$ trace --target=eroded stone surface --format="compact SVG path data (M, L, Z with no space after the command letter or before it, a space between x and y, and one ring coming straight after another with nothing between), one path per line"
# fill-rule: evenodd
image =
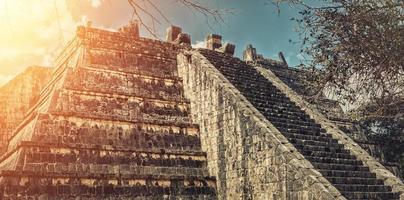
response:
M261 71L238 59L225 54L210 50L199 50L199 52L190 52L179 58L180 62L180 73L184 78L185 92L191 101L191 109L199 111L193 115L196 122L201 124L202 148L208 152L208 163L209 171L218 177L218 190L221 198L232 199L253 198L260 199L398 199L402 196L401 188L402 183L390 173L379 163L369 156L363 149L352 141L346 143L341 136L349 137L341 132L337 134L323 123L312 111L308 111L307 104L297 103L285 84L281 87L279 81L261 74ZM272 177L269 182L268 177Z
M310 78L309 72L300 69L288 67L287 65L279 65L264 59L257 59L253 61L247 61L249 64L269 70L273 73L289 87L293 90L306 101L310 103L314 107L353 139L363 148L397 176L400 176L399 168L397 163L392 163L387 161L383 152L379 145L374 142L369 140L365 133L365 131L358 123L347 118L338 101L329 99L323 95L313 98L317 93L313 91L307 79ZM283 56L279 56L281 61Z
M191 100L191 107L193 119L201 125L201 137L203 150L207 152L209 172L217 177L217 186L219 199L346 199L317 171L313 167L275 127L265 119L231 83L227 81L225 77L203 56L196 52L179 56L179 71L184 79L185 92L187 97Z
M14 130L23 119L25 117L25 113L34 105L39 98L41 90L45 87L45 85L49 80L52 73L52 69L50 68L35 66L27 68L27 69L5 85L0 88L0 154L3 154L6 150L8 141L12 134Z
M87 27L80 27L76 38L67 48L57 61L61 65L57 67L51 80L36 104L15 132L9 143L7 152L0 160L0 185L3 199L136 199L216 199L216 179L208 174L206 154L201 149L199 134L199 127L190 120L189 101L184 98L182 79L178 77L176 56L183 46L147 39L135 36L138 29L132 25L116 33Z

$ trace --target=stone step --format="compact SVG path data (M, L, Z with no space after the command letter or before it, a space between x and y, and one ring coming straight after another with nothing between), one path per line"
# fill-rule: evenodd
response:
M258 75L258 73L248 68L250 67L244 64L246 63L241 63L241 66L237 66L237 68L233 67L235 66L227 65L226 67L226 63L221 63L222 65L220 66L216 65L216 67L220 67L221 68L220 71L235 80L239 81L241 77L246 78L240 80L247 80L250 82L258 81L254 79L253 75Z
M312 166L314 166L319 169L334 170L338 170L355 171L369 171L369 168L365 166L357 165L338 164L322 163L310 162L314 165Z
M260 99L265 96L265 100L268 101L276 103L275 105L283 105L287 106L291 108L296 108L294 103L290 102L290 100L285 96L281 94L276 94L275 91L261 91L251 90L251 86L247 85L249 86L238 85L245 88L240 88L248 91L245 93L244 94L251 97L261 98Z
M305 127L293 128L289 128L277 126L275 126L281 133L285 132L289 133L300 134L314 136L326 136L326 135L323 131L323 129L319 128L312 128L314 127L309 128Z
M107 150L100 151L92 150L82 150L78 151L74 150L65 150L54 148L46 149L42 147L41 152L34 152L35 150L31 149L27 150L25 157L26 165L31 164L45 163L48 164L70 164L85 165L89 164L108 165L121 165L144 166L169 167L199 168L206 167L206 156L195 156L184 154L180 155L160 153L130 152Z
M242 64L236 68L235 67L230 65L226 65L226 63L222 63L225 65L221 66L220 65L222 73L229 75L231 76L229 77L235 77L236 79L234 80L237 80L241 82L240 80L245 80L251 82L261 82L261 77L257 76L253 76L256 75L258 75L258 72L254 70L249 66L244 63L240 63ZM262 82L263 84L272 85L265 82ZM238 80L237 78L238 76L239 78Z
M326 177L331 183L336 184L340 184L359 185L382 185L384 184L382 180L374 178L353 177L352 176L356 173L351 173L354 172L358 172L356 171L345 171L350 174L348 175L351 177L332 177L326 176Z
M267 107L262 107L256 106L253 104L262 114L268 118L269 117L278 118L278 120L287 120L285 121L291 120L296 121L300 121L304 123L310 123L310 125L315 126L319 126L314 124L313 120L308 117L304 116L304 114L302 113L295 113L284 110L280 110L277 108L275 109Z
M386 200L391 199L389 200L396 199L398 200L400 198L400 194L399 193L389 192L342 192L343 196L349 199L371 199Z
M263 107L259 105L258 105L255 107L259 110L265 111L263 114L267 116L280 118L281 119L283 120L288 119L294 119L299 121L308 123L309 122L314 122L314 121L304 114L300 113L286 113L283 111L279 112L281 111L275 109L273 110L268 109L268 107Z
M308 121L304 121L299 119L295 119L287 118L284 116L274 116L274 114L271 114L266 112L264 115L271 123L277 126L287 128L295 128L297 129L301 127L316 127L321 128L321 126L312 122Z
M341 164L354 165L363 165L363 162L355 159L343 159L337 158L323 157L319 157L305 156L305 158L306 158L312 162L323 163Z
M321 128L310 126L298 125L290 123L283 123L273 122L272 124L279 130L295 133L297 133L309 135L313 135L318 136L322 134L320 133L324 133ZM270 122L272 122L271 120Z
M309 116L306 116L306 114L298 110L288 107L278 105L274 104L270 105L264 105L260 104L260 105L252 101L250 101L257 109L264 113L269 113L266 115L272 116L279 117L287 119L291 119L302 120L309 122L315 122L311 120Z
M326 142L334 143L339 141L328 136L322 135L317 136L313 135L301 134L294 133L282 132L282 134L286 137L290 139L288 140L293 139L310 140Z
M287 108L294 111L301 113L298 106L297 106L292 102L288 99L277 99L271 98L269 95L271 94L249 94L251 93L241 91L249 100L255 104L263 106L267 106L277 108L275 107Z
M346 192L387 192L391 191L391 187L390 186L380 185L356 185L338 184L334 184L334 185L338 190Z
M273 123L276 127L289 129L306 130L316 132L322 132L322 129L320 127L316 126L309 125L299 124L294 121L289 120L288 119L286 123L278 122L273 122ZM270 118L269 120L271 121Z
M351 171L333 170L318 170L320 173L329 178L338 178L347 177L353 179L360 179L359 182L363 182L362 181L369 183L370 180L375 180L376 176L374 173L363 171ZM375 182L379 182L379 179L378 181Z
M196 168L189 166L184 165L182 166L178 165L178 166L165 167L155 166L138 166L135 164L116 164L114 163L110 164L90 163L86 163L74 162L72 163L25 163L21 170L24 172L43 173L66 173L70 174L79 173L84 173L106 175L110 174L127 175L135 174L147 176L159 175L166 176L179 176L179 175L187 177L190 176L195 176L204 177L210 175L206 168Z
M46 186L46 195L47 199L78 199L74 196L81 196L86 198L84 199L120 199L124 200L135 199L204 199L217 199L216 195L215 188L209 187L199 187L195 186L183 187L169 186L171 187L159 186L147 186L143 185L125 186L116 186L112 185L100 186L91 186L79 184L80 185L56 185ZM4 194L4 199L16 199L12 193L8 194L8 190L13 191L28 191L26 197L32 194L32 200L39 195L34 193L36 189L32 187L11 186L6 188L7 190Z
M270 94L252 95L247 95L250 93L242 93L250 99L248 100L250 100L258 105L267 106L280 106L289 107L292 109L297 109L298 107L294 104L290 104L290 102L286 101L287 102L280 101L276 101L268 97Z
M257 72L252 70L251 66L249 66L244 63L240 63L240 65L236 67L230 65L222 62L220 66L216 65L217 68L220 68L220 70L223 74L230 75L232 75L229 77L235 77L236 79L234 80L241 80L239 79L237 79L237 75L240 77L247 78L246 80L250 81L254 81L254 76L251 75L257 75ZM245 79L241 79L242 80L244 80Z
M350 159L356 159L356 157L352 155L350 155L346 150L342 150L346 152L340 153L328 152L322 151L318 151L304 150L300 150L301 153L305 156L323 157L331 157L335 158Z
M285 128L281 127L277 127L277 128L281 133L303 135L310 137L326 137L331 139L331 137L327 136L329 135L325 133L320 130L313 130L297 129Z
M29 181L21 185L17 182L10 181L13 180L19 180L2 172L1 179L7 183L2 193L6 199L20 199L13 195L18 191L22 191L26 194L25 198L30 199L36 199L40 195L45 195L46 198L57 199L70 199L77 196L87 197L93 199L114 199L126 197L125 199L131 199L135 197L142 199L165 199L167 195L172 197L172 199L183 199L186 197L193 197L197 196L203 199L216 199L214 179L206 177L192 177L172 176L168 177L162 176L140 176L134 175L129 177L127 176L84 176L80 174L35 174L19 172L19 177L22 177Z
M276 88L274 86L270 86L266 84L261 84L258 82L253 82L251 85L251 83L246 86L247 85L241 85L239 86L246 88L244 89L250 88L254 88L254 91L251 92L251 94L262 94L266 95L269 99L275 98L279 99L286 100L286 96L282 93Z
M310 145L311 146L316 146L328 148L327 147L338 149L343 149L344 145L340 144L336 142L330 143L320 141L308 140L293 139L289 139L289 141L293 144L304 146Z
M19 171L11 170L0 170L0 178L23 178L28 177L34 179L38 178L39 179L45 178L56 179L84 179L113 180L143 180L147 179L152 180L156 180L179 181L184 181L188 180L206 182L213 185L216 178L212 176L206 176L194 174L194 175L185 176L180 174L172 175L155 174L151 175L134 173L123 174L115 173L102 173L104 174L96 173L91 173L79 172L75 173L57 172L41 172L27 171L17 170ZM19 182L12 182L8 185L19 184ZM108 183L109 182L103 182Z
M51 143L47 143L27 141L23 141L19 144L19 148L26 148L29 152L33 152L38 151L44 153L51 152L55 153L57 152L66 153L70 153L74 154L78 151L87 151L102 155L110 154L119 152L132 154L133 153L156 154L164 155L168 154L174 156L183 156L187 157L192 156L202 156L206 157L206 153L202 151L198 150L173 149L168 149L146 148L141 148L121 146L93 144L69 144ZM5 155L0 158L5 159Z
M304 145L295 144L294 146L298 149L304 152L307 151L316 151L323 152L338 153L342 153L349 154L349 151L338 147L337 148L331 147L320 146ZM303 153L303 155L306 155L306 154ZM312 154L307 154L307 155L311 155Z
M304 114L301 110L298 109L298 107L291 104L290 100L280 99L269 98L263 94L262 96L245 93L243 93L247 98L249 101L258 106L266 107L275 109L280 108L281 108L284 110L288 110L288 111L297 113Z

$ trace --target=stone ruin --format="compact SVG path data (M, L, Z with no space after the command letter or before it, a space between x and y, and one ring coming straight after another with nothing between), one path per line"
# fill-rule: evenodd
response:
M313 97L317 93L313 93L311 86L306 79L311 76L310 73L298 68L293 68L288 66L282 52L279 52L279 60L264 58L261 54L257 54L256 50L250 43L243 52L243 60L253 65L268 69L272 72L288 86L306 101L308 102L331 121L337 125L339 129L343 130L347 134L357 143L386 167L397 176L401 176L398 163L390 162L385 159L385 156L380 146L373 141L369 140L363 130L357 122L350 120L345 114L338 101L330 99L323 95L313 99Z
M264 199L404 199L404 186L402 182L354 141L335 124L310 104L267 66L288 67L284 57L280 55L280 61L265 59L251 46L244 53L245 62L233 56L235 48L233 44L222 44L220 35L208 35L206 49L192 49L191 38L178 27L172 27L167 30L166 42L141 37L136 22L115 32L102 30L90 27L78 27L76 37L70 42L57 59L50 80L43 80L46 84L29 110L25 109L25 116L14 130L3 134L8 140L5 152L0 159L0 199Z

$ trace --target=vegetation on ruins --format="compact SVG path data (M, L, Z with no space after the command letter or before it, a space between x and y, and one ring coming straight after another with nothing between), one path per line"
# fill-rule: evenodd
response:
M314 91L314 98L321 96L324 91L331 91L340 102L350 107L349 116L361 124L370 139L380 144L386 154L387 160L404 163L403 141L404 107L404 59L403 55L404 43L404 2L399 0L324 0L313 5L302 0L280 0L274 2L278 7L282 2L301 7L300 16L293 18L298 24L298 31L301 37L301 53L305 58L303 68L306 72L306 79Z
M322 2L320 6L312 6L300 0L290 2L303 6L299 17L292 18L298 22L302 41L302 52L307 57L305 68L316 70L312 83L316 86L319 92L325 89L332 89L342 102L359 107L356 118L394 118L401 117L400 105L404 102L404 59L402 55L404 47L403 2L396 0L377 1L373 0L327 0Z

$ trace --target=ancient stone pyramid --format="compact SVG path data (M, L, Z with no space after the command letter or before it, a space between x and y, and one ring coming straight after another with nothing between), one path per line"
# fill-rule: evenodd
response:
M7 151L0 159L0 199L242 199L323 200L340 199L404 199L404 186L402 182L330 121L314 109L269 69L233 57L235 46L230 44L221 45L221 35L209 35L206 49L194 49L190 47L190 37L177 27L169 29L166 42L140 38L137 24L132 24L114 32L85 27L79 27L75 38L57 59L52 79L41 93L39 100L30 110L9 141ZM278 65L283 63L271 60L270 65Z
M215 178L208 175L206 164L206 153L202 152L199 134L198 125L192 123L189 116L189 101L184 98L182 82L177 73L176 56L181 48L187 48L179 45L139 37L137 26L131 25L118 32L105 31L88 27L79 27L75 38L65 49L57 60L52 79L42 93L39 101L29 112L22 123L15 131L9 142L7 153L1 157L0 168L0 177L1 199L216 199Z

